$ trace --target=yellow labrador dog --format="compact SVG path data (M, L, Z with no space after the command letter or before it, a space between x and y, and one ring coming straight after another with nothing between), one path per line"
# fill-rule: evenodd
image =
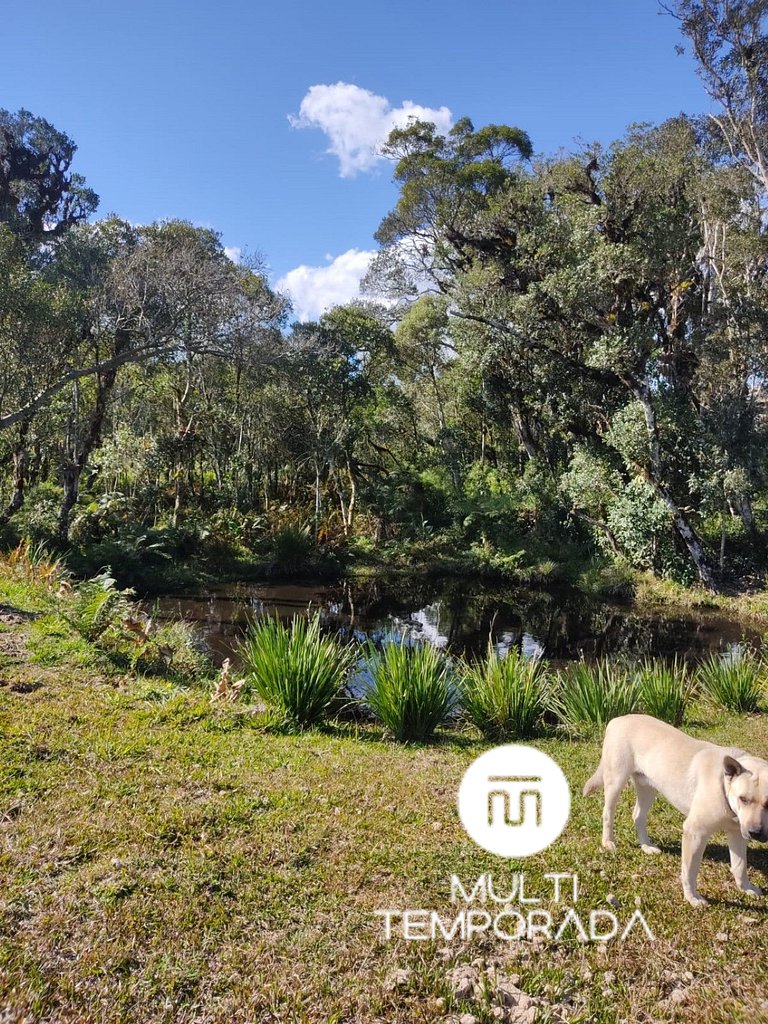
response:
M737 748L728 748L697 740L661 721L645 715L628 715L611 720L606 729L600 765L584 787L584 796L592 793L602 784L604 791L602 846L615 851L614 819L615 809L622 791L630 778L634 784L636 799L633 815L638 839L643 851L652 854L661 852L650 842L647 831L647 814L658 792L685 816L683 828L681 878L685 899L696 908L708 903L697 892L696 881L704 850L713 833L723 831L727 835L732 873L738 886L747 893L761 896L762 890L750 883L747 874L747 844L749 840L768 841L768 761L752 756Z

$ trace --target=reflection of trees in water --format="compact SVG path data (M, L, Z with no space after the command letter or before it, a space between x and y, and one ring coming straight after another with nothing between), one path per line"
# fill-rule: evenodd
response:
M445 646L454 654L470 657L484 652L489 639L503 651L515 646L528 656L541 645L545 656L554 660L616 656L635 658L651 655L671 657L680 653L694 658L710 649L735 643L743 636L740 625L732 620L644 614L597 603L583 595L565 590L499 590L458 580L405 580L394 583L377 580L344 584L350 611L354 608L354 627L382 638L396 632L398 627L414 639L425 639Z
M414 641L422 640L447 648L452 654L472 657L485 652L489 638L501 652L515 647L527 656L543 655L554 661L611 656L638 658L648 655L672 656L676 653L694 659L710 649L730 646L743 638L739 622L711 616L690 617L645 614L634 610L595 603L579 593L562 589L530 591L492 588L477 582L457 579L401 578L394 580L349 580L329 585L277 584L235 587L195 599L166 599L162 613L170 617L187 617L199 622L208 636L211 646L223 656L231 654L248 622L265 615L277 615L287 621L297 614L319 611L324 628L348 637L386 639L402 634Z

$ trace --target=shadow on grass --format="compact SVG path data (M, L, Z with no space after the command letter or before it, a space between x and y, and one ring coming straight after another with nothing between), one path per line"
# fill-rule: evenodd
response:
M41 617L45 613L39 612L27 611L16 606L4 603L0 603L0 616L12 615L26 621L32 621Z
M741 896L735 895L735 899L722 899L706 896L710 903L720 907L749 911L768 917L768 897L750 897L745 894ZM753 881L757 884L768 885L768 846L754 847L750 846L748 852L748 870ZM704 855L704 861L711 861L730 868L730 856L727 844L718 842L707 846ZM679 861L682 853L680 842L662 842L657 843L662 854L668 854ZM762 879L754 880L755 873L762 875Z

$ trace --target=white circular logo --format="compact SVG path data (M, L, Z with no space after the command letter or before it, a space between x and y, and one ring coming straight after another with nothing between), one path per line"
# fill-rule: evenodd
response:
M458 807L461 820L470 837L485 850L503 857L514 858L530 856L550 846L562 832L568 820L570 811L570 791L568 781L557 763L542 751L525 745L511 744L491 749L476 759L465 772L458 794Z

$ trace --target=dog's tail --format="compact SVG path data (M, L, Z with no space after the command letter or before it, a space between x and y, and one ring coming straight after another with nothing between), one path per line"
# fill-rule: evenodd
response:
M601 762L592 776L585 784L583 790L583 795L587 796L594 792L602 786L603 782L603 778L602 759Z

